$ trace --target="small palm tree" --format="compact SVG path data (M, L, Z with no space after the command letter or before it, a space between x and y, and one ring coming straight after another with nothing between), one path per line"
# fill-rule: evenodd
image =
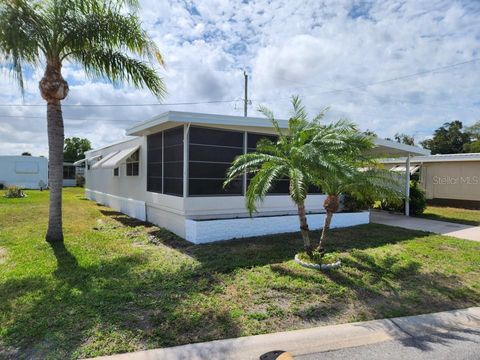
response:
M289 195L297 207L301 232L305 250L311 257L313 248L310 240L305 205L309 187L315 180L312 174L317 174L333 172L342 174L343 162L336 156L336 152L343 151L348 145L340 138L350 127L349 123L342 121L329 125L321 125L320 120L325 115L323 111L310 121L304 107L298 97L292 97L293 112L288 122L288 128L282 129L271 111L263 106L258 109L271 121L276 133L277 141L263 139L257 144L256 152L241 155L235 159L228 171L224 186L246 173L253 175L246 193L246 207L251 214L255 211L257 203L265 198L277 181L288 179L289 183ZM311 172L311 164L315 164L315 172Z
M97 78L107 79L113 83L128 83L138 87L147 87L155 96L162 97L165 93L164 83L147 60L154 60L163 65L163 61L158 49L142 28L136 13L138 0L2 0L0 4L0 51L17 80L22 93L24 89L23 73L25 65L35 68L45 66L44 75L39 84L40 94L47 104L47 118L49 153L49 175L50 197L49 219L46 240L50 242L63 242L62 217L62 191L64 128L61 105L61 101L67 97L69 90L68 84L62 76L62 65L66 62L77 64L83 67L88 75Z
M323 244L326 240L333 216L340 209L340 195L347 195L357 200L371 202L372 200L387 199L397 201L404 196L401 180L398 175L379 166L375 160L367 155L369 149L373 148L373 142L366 138L361 140L364 135L359 133L351 135L354 137L352 144L357 144L352 146L355 150L349 153L339 153L339 156L344 158L344 172L336 174L332 172L317 177L315 183L322 188L323 191L327 196L324 202L324 206L326 213L324 224L321 234L319 244L316 250L322 253L324 252Z

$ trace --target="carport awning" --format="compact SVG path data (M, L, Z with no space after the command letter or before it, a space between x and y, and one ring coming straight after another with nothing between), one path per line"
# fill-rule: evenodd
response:
M115 154L104 161L102 159L102 164L99 166L102 168L115 168L117 167L138 150L140 146L137 146L129 148L120 151L116 153Z
M398 165L394 167L390 170L392 171L405 173L406 171L406 166L400 165ZM410 174L412 175L416 173L419 170L420 166L421 165L410 166Z
M109 153L100 160L93 165L92 166L91 168L93 169L97 169L101 167L103 163L104 163L109 159L119 153L119 151L116 151Z

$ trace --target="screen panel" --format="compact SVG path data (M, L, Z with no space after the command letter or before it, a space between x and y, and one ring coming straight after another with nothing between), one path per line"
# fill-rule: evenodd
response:
M223 186L227 171L234 159L238 156L244 154L244 133L242 132L198 127L191 127L189 134L189 196L230 195L243 195L243 181L241 177L224 189Z
M162 193L163 185L163 131L155 134L149 135L147 137L147 191L152 192L158 193Z
M163 193L172 195L183 196L183 148L184 128L182 126L164 131L164 155L163 160L164 162Z

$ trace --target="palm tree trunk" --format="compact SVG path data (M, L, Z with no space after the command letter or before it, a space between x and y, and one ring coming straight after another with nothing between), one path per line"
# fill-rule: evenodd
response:
M328 230L330 229L330 226L333 215L333 212L327 210L326 213L324 224L321 235L318 247L317 246L317 251L321 252L324 251L323 244L326 239Z
M318 246L316 250L320 252L324 252L323 244L326 239L328 231L330 227L333 216L333 214L339 210L340 204L338 195L328 195L324 203L324 207L326 211L326 214L322 231L320 239Z
M310 257L313 256L312 247L309 235L309 229L307 221L306 212L305 207L303 203L299 204L297 204L298 209L298 213L300 224L300 228L305 250Z
M48 228L46 236L46 241L52 243L63 242L62 217L62 198L63 176L63 161L64 133L64 128L61 104L59 100L55 101L49 101L47 105L47 116L49 155L49 178L50 198L49 215Z
M62 65L60 58L56 57L52 57L47 60L46 70L43 77L39 83L39 87L42 97L47 103L47 122L48 134L49 156L49 177L50 199L48 228L46 236L46 241L52 243L63 242L62 217L62 198L63 176L63 158L64 136L64 128L61 104L61 100L65 99L69 91L68 83L63 79L61 71Z

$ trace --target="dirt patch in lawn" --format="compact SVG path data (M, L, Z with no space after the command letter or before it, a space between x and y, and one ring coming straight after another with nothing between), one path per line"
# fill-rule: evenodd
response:
M2 264L6 262L7 254L7 250L4 248L0 247L0 264Z

